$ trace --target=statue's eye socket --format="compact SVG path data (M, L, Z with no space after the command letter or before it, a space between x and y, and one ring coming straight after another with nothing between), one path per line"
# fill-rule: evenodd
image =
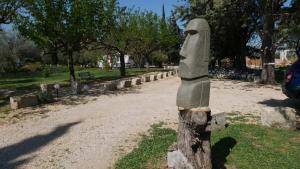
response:
M186 36L189 35L193 35L199 33L195 30L189 30L185 32Z

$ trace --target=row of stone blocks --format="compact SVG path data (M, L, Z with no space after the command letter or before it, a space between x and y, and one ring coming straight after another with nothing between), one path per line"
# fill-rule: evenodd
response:
M156 80L165 78L171 75L176 75L176 70L175 72L172 71L166 72L156 74L144 75L140 77L129 79L125 79L112 81L104 83L100 86L104 91L112 91L121 89L125 88L129 88L136 85L141 85L143 81L144 82L156 81ZM38 96L36 95L25 95L21 96L15 97L10 97L10 101L11 109L17 109L34 106L38 104ZM48 85L41 84L41 88L42 92L48 92L50 87L52 86ZM81 92L83 90L81 85L77 83L76 88L78 88L74 94L77 93L77 94Z
M147 83L148 82L155 81L159 79L162 79L167 77L172 76L176 74L174 71L168 71L170 72L165 72L153 74L143 75L140 77L129 79L125 79L112 81L104 83L101 87L102 87L104 91L112 91L121 89L125 88L129 88L133 86L140 85L145 82Z

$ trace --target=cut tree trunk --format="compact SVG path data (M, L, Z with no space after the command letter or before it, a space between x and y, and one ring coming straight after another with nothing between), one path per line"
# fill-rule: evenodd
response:
M209 108L196 108L194 109L190 109L180 110L179 115L179 122L178 135L177 150L173 151L168 154L168 167L176 169L212 169L210 137L211 135L211 112Z

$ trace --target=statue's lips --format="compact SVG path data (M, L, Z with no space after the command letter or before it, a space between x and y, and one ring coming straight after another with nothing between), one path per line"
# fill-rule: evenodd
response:
M199 69L193 69L193 67L191 63L186 63L182 61L181 60L179 67L179 77L181 77L183 81L184 80L194 80L206 77L208 77L208 74L206 73L201 72Z

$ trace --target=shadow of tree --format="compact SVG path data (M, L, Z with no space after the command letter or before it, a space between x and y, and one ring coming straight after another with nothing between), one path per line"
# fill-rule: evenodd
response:
M262 104L267 106L276 108L281 107L288 107L292 108L297 109L299 110L300 108L300 104L299 106L300 101L296 99L286 99L282 100L274 99L268 99L270 100L265 100L258 103L261 104Z
M34 157L25 158L18 160L18 158L22 156L33 152L50 143L56 139L67 133L69 129L73 126L78 124L82 122L80 121L71 123L56 127L54 130L47 134L42 135L38 135L24 140L20 142L0 149L0 168L7 169L13 169L17 168L22 165L34 158Z
M225 137L220 140L212 146L212 158L213 168L216 169L226 169L225 165L226 161L226 157L230 154L231 149L235 146L237 142L234 138L230 137Z

